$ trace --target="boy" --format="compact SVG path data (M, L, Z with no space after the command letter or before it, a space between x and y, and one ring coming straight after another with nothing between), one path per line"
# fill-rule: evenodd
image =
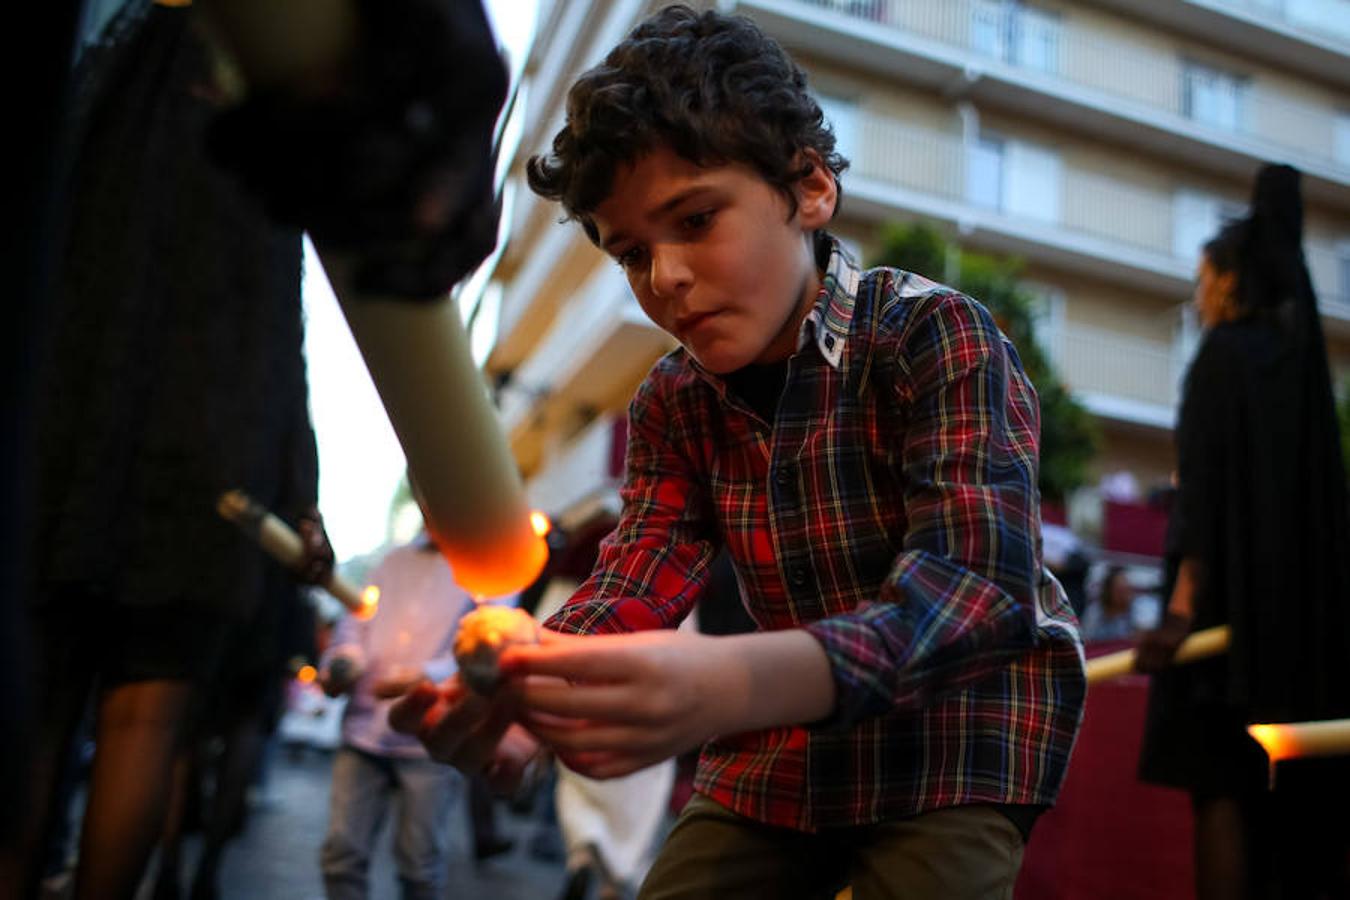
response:
M575 85L551 155L529 161L530 185L562 206L623 269L643 310L683 345L656 365L632 401L623 515L588 580L550 624L561 635L503 657L504 669L521 676L492 703L424 684L400 704L395 724L418 732L435 757L510 780L537 739L583 775L614 777L702 743L695 790L643 887L642 897L817 897L851 881L856 897L980 898L1010 896L1030 824L1058 793L1080 717L1084 691L1077 626L1066 598L1041 565L1037 476L1038 406L1015 353L980 304L917 275L884 268L862 273L823 228L834 216L843 161L798 68L748 20L671 6L648 20ZM670 632L695 603L719 547L730 552L757 634L717 637Z

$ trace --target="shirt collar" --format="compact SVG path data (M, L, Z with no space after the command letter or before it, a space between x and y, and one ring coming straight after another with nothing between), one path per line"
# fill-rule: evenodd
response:
M861 276L857 263L837 239L825 232L820 232L818 250L821 256L828 255L821 287L816 301L801 324L796 347L800 352L813 338L821 354L834 369L839 370L847 339Z

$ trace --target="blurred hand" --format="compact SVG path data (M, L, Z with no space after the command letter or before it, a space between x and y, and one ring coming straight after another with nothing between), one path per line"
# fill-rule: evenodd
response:
M426 678L419 672L409 674L386 676L378 679L372 687L372 691L375 697L382 699L389 699L403 696L419 684L423 682Z
M320 674L319 684L328 697L336 697L348 692L359 679L362 673L362 668L352 660L343 656L339 656L331 661Z
M502 655L502 672L520 682L520 721L569 767L584 776L603 779L625 775L693 748L724 730L737 730L738 712L746 696L747 674L716 638L674 631L653 631L622 635L572 636L545 631L541 645L512 647Z
M1191 632L1192 620L1190 616L1168 611L1157 627L1141 634L1137 643L1134 667L1137 672L1157 673L1170 666L1180 645Z
M303 558L296 570L296 577L304 583L316 585L324 584L332 575L335 564L335 556L324 527L322 517L317 508L311 506L299 518L297 530L301 539Z
M528 766L541 752L540 743L513 721L519 700L506 684L489 699L467 689L456 675L437 686L424 679L391 706L389 720L394 730L418 737L432 759L449 764L468 774L484 773L493 789L500 793L512 793L518 788Z

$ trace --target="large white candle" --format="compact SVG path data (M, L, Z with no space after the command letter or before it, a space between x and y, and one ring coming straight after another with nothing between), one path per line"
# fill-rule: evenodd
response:
M469 349L469 342L455 305L446 296L417 301L365 295L355 289L349 261L320 245L319 255L421 491L428 528L461 585L476 596L496 596L514 592L534 581L547 560L547 545L532 524L521 480ZM302 95L309 81L336 70L358 42L359 17L351 0L210 0L203 4L246 78L251 85L298 86Z
M352 288L347 263L319 250L351 330L406 455L423 501L428 529L453 569L457 583L476 596L500 596L523 589L538 576L547 560L547 544L532 522L523 486L480 373L472 359L468 338L455 304L448 299L420 302L360 295Z

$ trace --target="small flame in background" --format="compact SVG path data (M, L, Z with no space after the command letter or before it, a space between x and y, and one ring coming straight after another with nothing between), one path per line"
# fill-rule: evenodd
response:
M373 584L367 586L362 592L360 610L356 612L357 619L368 620L377 613L380 596L380 590L378 586Z
M545 536L551 529L551 523L547 516L541 511L536 510L530 513L530 522L535 534L540 537Z
M301 682L305 684L313 683L317 677L317 671L312 665L303 665L296 673L296 678Z
M1281 760L1297 756L1297 750L1290 732L1278 725L1268 724L1254 724L1247 727L1248 734L1262 747L1268 757L1268 788L1273 791L1275 787L1277 766Z

